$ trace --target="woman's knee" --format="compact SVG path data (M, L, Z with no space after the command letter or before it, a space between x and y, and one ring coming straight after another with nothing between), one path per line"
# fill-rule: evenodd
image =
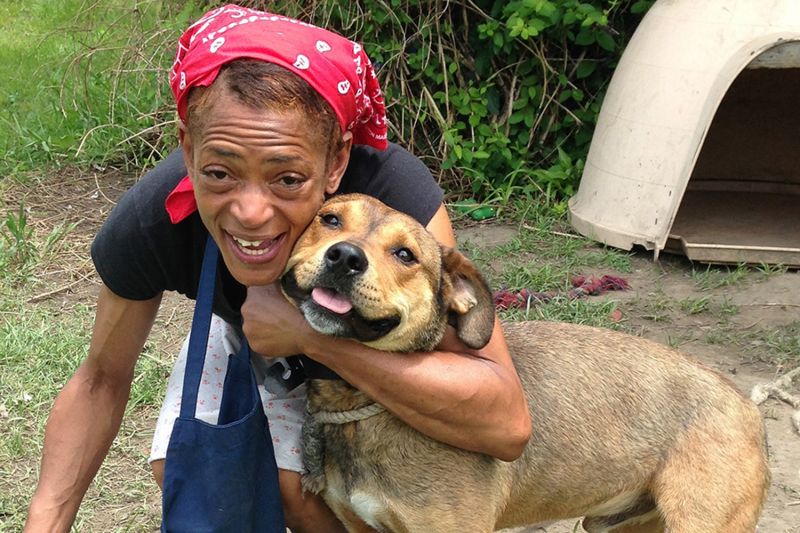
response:
M345 532L344 528L331 510L319 496L302 490L301 475L297 472L286 470L279 470L279 483L284 513L287 527L294 533L315 532L323 531L328 532Z
M155 480L159 487L163 489L164 465L164 459L158 460L153 460L150 464L152 471L153 476Z
M344 528L330 509L320 497L302 490L301 477L299 473L287 470L279 470L279 482L283 508L287 527L291 529L293 533L320 532L345 532ZM154 478L159 487L163 489L164 465L164 460L153 460L150 464Z

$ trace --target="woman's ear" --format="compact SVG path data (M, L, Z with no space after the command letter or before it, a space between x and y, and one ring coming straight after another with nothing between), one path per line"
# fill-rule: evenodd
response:
M353 136L351 132L347 131L342 136L341 148L334 154L333 154L328 166L328 175L325 192L330 195L334 193L338 190L341 180L348 166L352 145Z
M186 125L182 120L178 120L178 132L179 142L183 153L184 163L188 173L191 178L193 165L193 144Z

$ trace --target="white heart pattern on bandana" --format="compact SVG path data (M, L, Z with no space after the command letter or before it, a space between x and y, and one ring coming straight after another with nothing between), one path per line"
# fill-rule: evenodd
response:
M344 95L345 93L346 95L350 88L350 82L346 80L345 80L338 83L337 88L340 94Z
M225 38L223 37L218 37L217 39L213 41L210 47L210 52L212 53L216 53L221 47L225 42Z
M294 63L295 67L301 70L305 70L309 68L310 64L309 59L305 55L299 54L296 59Z
M331 46L326 42L321 40L317 40L315 45L318 52L323 53L327 52L331 50Z

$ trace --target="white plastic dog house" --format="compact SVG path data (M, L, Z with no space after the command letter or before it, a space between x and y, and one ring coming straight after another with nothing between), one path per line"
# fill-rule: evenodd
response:
M571 223L581 234L624 250L640 244L657 255L663 249L685 253L692 260L714 263L778 263L800 266L800 0L658 0L644 17L620 60L603 103L579 189L569 204Z

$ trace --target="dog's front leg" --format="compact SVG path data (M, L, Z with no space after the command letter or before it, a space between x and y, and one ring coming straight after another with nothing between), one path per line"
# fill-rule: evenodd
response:
M302 429L302 450L304 463L306 471L301 480L303 489L315 494L321 494L324 489L326 484L324 468L325 452L324 440L322 433L323 425L318 422L312 415L308 415Z

